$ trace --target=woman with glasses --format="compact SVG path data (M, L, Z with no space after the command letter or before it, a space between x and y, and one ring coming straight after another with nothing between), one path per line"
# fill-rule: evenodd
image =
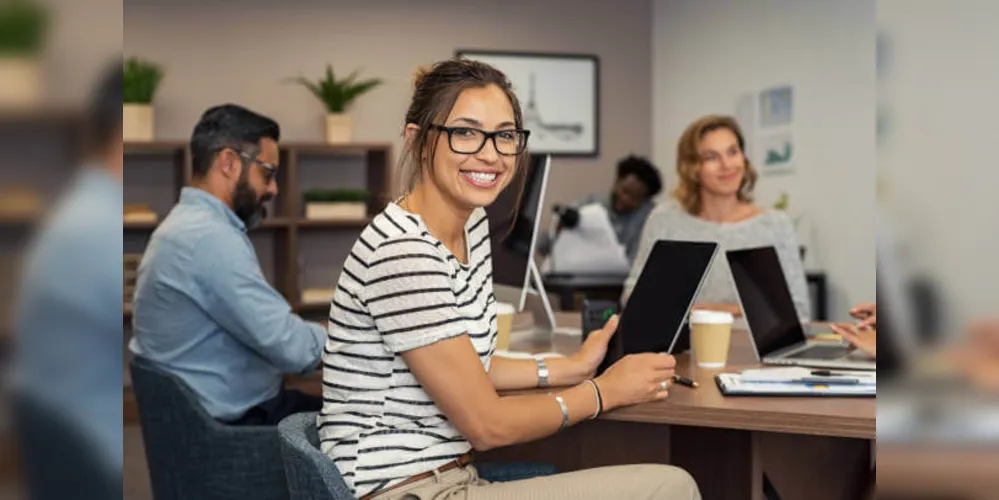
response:
M344 264L332 305L324 357L323 384L324 407L317 421L322 451L332 458L351 491L361 499L502 499L506 498L583 499L699 499L697 487L687 472L665 465L620 466L493 484L481 480L469 457L472 450L484 450L536 440L616 407L665 398L676 361L670 356L651 354L626 357L598 378L592 378L616 326L616 318L591 336L574 356L541 361L493 357L497 333L488 226L484 208L512 183L519 189L528 164L527 141L520 105L505 75L486 64L449 59L420 74L404 125L406 145L400 160L400 196L365 228ZM500 391L552 386L551 392L501 397Z

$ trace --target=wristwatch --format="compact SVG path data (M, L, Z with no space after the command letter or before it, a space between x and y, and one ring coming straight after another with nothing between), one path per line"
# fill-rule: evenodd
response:
M547 366L543 358L540 357L536 358L538 374L538 388L545 388L549 387L549 371Z

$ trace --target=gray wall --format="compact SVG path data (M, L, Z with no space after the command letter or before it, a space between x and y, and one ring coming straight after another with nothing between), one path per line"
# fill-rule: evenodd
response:
M163 64L168 72L156 101L156 134L162 139L186 139L197 117L206 107L225 101L237 102L273 116L282 124L287 141L321 140L323 110L319 102L301 87L283 83L283 79L297 75L318 76L330 61L342 73L361 68L364 75L386 78L387 84L359 99L354 108L356 141L393 141L396 156L401 148L401 123L411 92L412 75L417 67L452 56L456 48L586 53L596 54L601 59L600 158L588 159L558 159L554 165L547 205L576 198L595 190L609 189L616 160L630 153L651 155L651 4L648 0L580 2L574 0L536 1L434 0L416 2L400 0L341 2L326 0L292 0L279 2L258 0L124 0L124 54L150 58Z

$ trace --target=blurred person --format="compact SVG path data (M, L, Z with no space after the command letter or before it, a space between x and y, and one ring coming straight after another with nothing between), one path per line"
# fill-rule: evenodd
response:
M575 209L596 203L605 209L618 242L624 249L629 263L633 262L638 249L643 226L655 206L654 199L662 190L662 182L658 169L645 158L630 155L618 161L615 180L609 193L593 193L572 205ZM551 236L544 234L539 245L540 255L548 255L551 250ZM560 222L555 234L565 228L565 224Z
M283 387L283 375L309 372L318 368L325 332L321 325L304 321L293 313L286 299L267 282L247 232L265 218L265 202L277 195L280 127L275 121L240 106L228 104L207 109L195 126L190 141L193 168L192 183L182 189L179 201L152 235L138 271L134 302L132 352L174 374L190 386L207 412L216 419L231 424L274 425L291 413L319 410L322 399Z
M660 204L649 216L645 224L638 251L624 290L623 299L627 300L655 242L661 239L711 241L719 243L719 252L710 269L698 296L697 308L726 311L738 316L742 315L730 269L724 255L725 251L765 246L775 246L801 322L808 322L810 317L810 300L794 224L784 211L763 208L753 203L753 191L758 174L745 153L745 143L740 127L732 117L712 115L701 118L690 124L678 140L676 167L679 183L673 192L673 202Z
M121 103L123 68L119 61L103 74L93 93L86 118L86 160L43 223L28 250L13 322L15 341L11 363L11 383L13 418L19 441L21 467L30 498L121 498L122 460L122 335L121 322L122 180L123 152Z
M470 453L536 440L620 406L666 399L676 360L671 356L653 353L627 356L593 379L617 325L616 317L590 336L575 355L546 361L493 357L497 333L488 222L485 209L528 167L527 138L520 106L504 73L477 61L447 60L418 75L404 130L406 145L400 160L402 196L387 206L361 234L344 265L332 304L324 365L324 407L317 420L322 451L333 460L351 491L363 500L532 498L541 500L626 498L631 499L700 499L697 485L685 470L665 465L635 465L608 467L502 483L483 481ZM550 386L563 388L550 394L499 395L504 391Z

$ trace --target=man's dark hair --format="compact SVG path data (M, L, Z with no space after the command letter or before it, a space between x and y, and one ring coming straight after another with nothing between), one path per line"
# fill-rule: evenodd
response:
M110 64L101 75L93 91L86 111L87 127L87 143L88 151L93 154L99 154L106 153L111 145L117 140L121 140L122 116L121 106L122 100L123 74L123 63L119 60Z
M208 172L217 154L227 147L255 156L259 151L259 143L264 137L276 141L280 140L280 127L274 120L234 104L225 104L210 108L205 111L194 128L190 141L193 177L202 179Z
M631 174L635 175L647 187L650 198L655 196L662 190L662 183L658 169L646 159L631 155L619 161L617 168L617 179L621 179Z

